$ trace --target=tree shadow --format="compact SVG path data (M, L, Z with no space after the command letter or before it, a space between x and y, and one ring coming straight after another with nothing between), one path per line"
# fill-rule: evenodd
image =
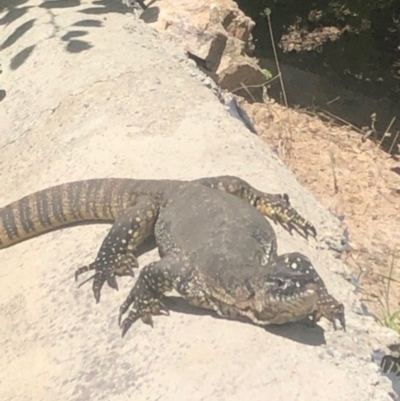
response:
M12 34L8 36L6 40L1 44L0 49L0 50L4 50L12 45L20 38L30 29L32 28L36 20L37 19L32 19L22 24L17 28L16 28Z
M36 46L35 45L27 47L18 53L13 57L12 58L10 62L10 68L11 70L15 70L19 68L27 59L32 53Z
M31 8L38 8L46 10L50 17L50 23L53 27L53 32L47 37L25 48L12 56L9 62L9 67L12 71L18 69L33 53L37 45L41 42L52 38L57 37L65 44L64 49L70 53L79 53L91 49L94 45L88 41L82 38L88 34L88 29L93 28L99 28L103 26L103 22L95 18L89 18L73 23L67 28L60 26L57 22L57 16L53 11L63 9L71 9L76 8L78 13L89 15L102 15L110 13L118 13L123 14L132 12L132 9L124 5L121 0L97 0L93 2L91 7L81 8L81 0L46 0L37 6L33 6L25 5L29 0L0 0L0 10L3 15L0 19L0 25L8 26L26 15ZM0 50L10 48L14 45L32 29L36 22L36 17L22 23L0 43ZM79 27L82 29L75 29Z
M117 1L101 0L96 0L91 3L96 7L90 7L83 9L79 10L80 13L95 15L100 15L107 14L113 12L120 13L124 14L128 12L131 12L129 8L122 4L121 0Z
M50 1L45 1L39 5L40 8L51 9L60 9L73 7L77 7L81 4L81 0L48 0Z
M18 7L28 2L28 0L0 0L0 10L1 14L4 10L8 10L5 14L0 20L0 25L7 25L11 23L25 14L32 6Z
M139 18L145 22L146 23L153 23L157 21L159 16L160 10L160 8L158 7L146 7L146 8L141 14Z
M70 26L88 27L100 27L102 26L102 22L97 20L89 19L85 19L87 20L82 20L75 23Z

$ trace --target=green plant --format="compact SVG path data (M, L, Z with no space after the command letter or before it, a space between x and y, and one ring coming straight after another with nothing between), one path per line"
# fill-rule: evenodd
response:
M379 321L382 325L392 329L399 333L400 333L400 310L392 311L390 305L390 289L392 281L397 281L393 279L393 274L396 263L400 256L396 252L396 248L390 253L388 261L389 273L388 277L384 277L386 280L386 285L384 285L383 295L383 299L378 299L379 302L383 310L383 317Z
M273 74L267 69L262 69L262 71L267 80L269 80L273 78Z

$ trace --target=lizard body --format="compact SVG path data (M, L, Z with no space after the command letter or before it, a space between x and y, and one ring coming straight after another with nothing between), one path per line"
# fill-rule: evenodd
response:
M72 225L106 222L113 223L93 262L76 270L75 279L84 272L95 270L94 275L84 282L93 279L92 287L95 298L99 303L101 289L105 282L111 287L117 289L116 276L134 275L133 271L138 265L135 253L139 245L150 235L155 236L161 260L147 266L141 271L136 284L120 309L120 318L132 305L132 311L122 324L124 335L136 318L140 318L146 323L151 323L151 315L161 312L163 293L175 288L188 302L196 306L217 311L221 316L230 317L246 316L258 324L281 324L311 316L315 323L323 316L334 322L337 318L345 329L344 308L329 293L308 258L301 254L295 253L278 256L275 233L263 215L281 224L289 230L294 229L305 235L317 236L314 226L292 209L287 194L269 194L260 191L238 177L220 176L187 181L175 180L141 180L116 178L90 179L53 186L26 196L0 209L0 250L33 237Z

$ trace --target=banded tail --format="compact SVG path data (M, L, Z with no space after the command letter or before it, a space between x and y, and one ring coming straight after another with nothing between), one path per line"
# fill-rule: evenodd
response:
M113 222L119 213L134 203L134 194L129 183L130 179L95 179L66 183L45 189L26 196L0 209L0 250L28 239L51 231L80 223L101 222Z

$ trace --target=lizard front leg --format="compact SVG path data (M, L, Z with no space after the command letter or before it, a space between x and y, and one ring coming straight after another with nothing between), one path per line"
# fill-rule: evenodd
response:
M203 178L193 181L205 186L223 191L242 199L256 208L265 216L280 224L290 232L293 228L305 237L309 235L316 237L317 233L315 227L298 213L290 204L289 198L287 194L272 194L261 192L239 177L231 176L221 176L217 177Z
M138 267L138 263L134 254L137 248L153 231L159 208L159 204L153 197L147 196L140 197L135 205L124 212L117 218L102 244L99 250L94 262L76 269L75 276L76 281L82 273L95 269L95 274L80 284L79 286L93 279L92 289L96 302L99 302L101 289L106 281L111 288L118 289L117 282L115 276L134 276L133 269Z
M124 336L133 323L139 319L144 323L153 326L152 315L160 315L164 310L164 314L169 314L164 302L165 297L163 293L171 291L180 281L184 265L179 257L175 255L167 255L160 260L149 264L142 269L134 286L120 308L118 322L122 329L122 337ZM127 317L121 322L122 316L130 309Z

